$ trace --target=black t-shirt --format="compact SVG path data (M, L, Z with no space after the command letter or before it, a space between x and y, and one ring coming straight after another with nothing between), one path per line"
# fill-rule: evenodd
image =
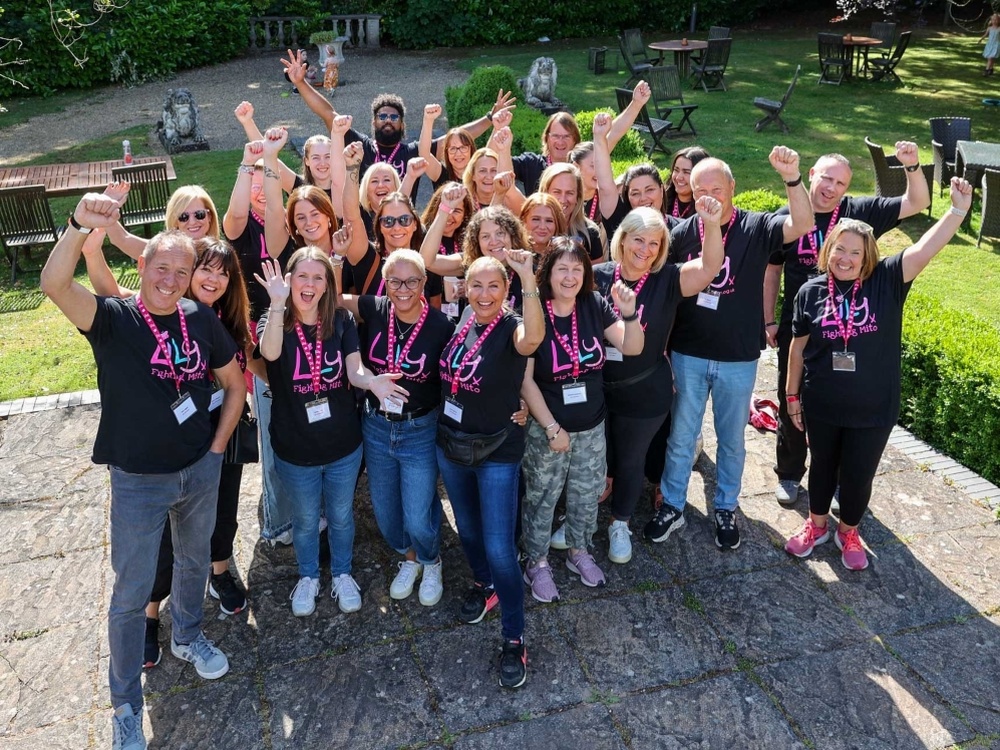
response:
M605 418L606 410L602 373L606 360L603 342L605 329L615 323L620 318L598 291L579 297L576 306L580 356L580 371L578 379L573 379L573 361L569 354L556 339L557 334L572 351L572 316L555 317L555 329L547 312L545 338L534 354L534 379L556 421L568 432L580 432L594 428ZM564 386L576 382L584 383L586 390L586 402L564 404Z
M593 212L594 217L593 221L599 221L603 227L607 238L608 247L613 236L618 227L631 210L631 208L626 199L619 195L617 203L614 210L610 216L606 217L602 214L599 207L595 210L593 207L593 202L599 199L595 192L595 197L584 204L584 213L589 218Z
M763 279L769 257L782 246L784 217L771 213L750 212L733 208L734 215L730 224L723 227L725 257L722 269L705 294L685 299L680 305L669 349L689 356L728 362L756 361L765 345L763 313ZM701 255L700 218L695 216L683 221L670 232L670 262L684 262ZM708 297L713 295L718 307L713 310L703 304L712 302Z
M531 152L525 152L512 158L514 172L516 179L523 184L523 194L527 196L538 191L541 176L544 170L550 163L547 157Z
M300 175L296 174L293 183L292 191L304 185L311 184L305 182L304 178ZM332 187L328 189L319 188L324 191L331 200L332 203Z
M252 212L240 237L228 238L237 254L246 283L250 304L252 321L257 321L270 304L269 293L256 280L255 273L263 277L262 261L272 259L267 250L263 222L258 220ZM277 260L283 271L295 248L294 243L290 237Z
M488 460L512 464L521 460L524 450L524 429L510 421L512 414L520 408L520 391L526 367L527 358L518 352L514 343L514 334L522 319L509 312L504 312L501 319L469 363L458 374L460 386L455 398L463 408L461 425L442 412L439 420L448 426L470 433L493 434L507 427L508 435L502 446ZM464 340L460 340L461 326L445 347L440 360L441 392L443 400L451 397L451 383L455 372L469 348L473 346L488 326L474 324ZM471 310L466 313L466 321L472 314Z
M780 320L782 324L791 325L794 299L799 289L807 281L819 273L817 265L819 249L831 229L832 212L814 214L815 224L811 231L794 242L783 245L780 252L773 254L769 262L774 265L782 264L784 268L784 294ZM871 225L876 239L898 225L902 198L860 197L844 196L839 205L838 218L852 218L861 220ZM785 206L778 210L777 214L786 215L789 209Z
M214 387L209 376L210 370L223 367L233 360L237 347L214 312L206 306L185 298L178 302L188 330L189 351L185 352L178 314L151 315L156 327L167 335L166 342L172 354L168 361L136 305L137 296L125 299L96 297L97 307L92 327L84 333L94 352L102 409L92 459L95 463L112 465L135 474L160 474L177 472L199 460L209 449L214 433L209 407ZM180 425L171 408L179 396L170 361L182 382L180 392L190 394L197 410Z
M436 408L440 404L441 392L439 363L442 352L454 333L454 326L443 313L431 307L423 325L413 342L401 367L404 377L397 382L409 392L408 402L403 407L405 412ZM367 367L377 375L388 372L387 360L388 326L390 303L388 297L379 297L364 295L357 300L362 323L360 333L362 359ZM399 355L416 330L415 325L402 324L397 320L395 360L399 361ZM382 409L377 398L369 392L366 396L373 408ZM402 329L408 335L402 336L398 335Z
M443 280L442 276L428 271L425 287L425 294L428 299L434 297L443 295ZM456 245L455 238L444 236L441 241L438 253L440 255L449 256L456 253Z
M593 222L587 219L587 232L586 236L578 236L584 243L590 258L592 262L602 262L604 258L605 246L604 239L601 235L600 228Z
M342 282L345 292L351 292L358 295L368 294L377 295L384 293L384 281L381 273L384 260L379 254L376 245L370 242L365 255L356 265L345 261L342 276ZM370 279L369 284L364 283Z
M345 146L360 140L363 147L363 155L359 173L363 175L368 168L377 162L385 162L394 168L401 180L405 177L408 161L419 156L418 141L405 142L401 140L396 146L388 147L379 145L373 138L352 128L345 135ZM414 185L410 197L415 203L420 180Z
M680 266L668 263L659 272L649 274L638 293L637 311L644 334L644 347L641 354L634 356L624 356L622 361L607 361L604 367L604 379L608 408L617 415L639 417L669 413L673 396L673 375L665 352L682 296L680 286ZM610 303L616 263L609 262L595 266L594 272L597 289ZM634 290L639 282L626 282Z
M847 350L855 354L855 371L833 370L833 352L844 352L844 342L834 314L834 304L838 305L842 321L846 317L852 298L852 288L844 281L835 286L835 301L831 302L826 274L814 278L802 286L795 298L792 328L794 337L810 336L804 350L804 379L801 392L806 419L814 418L836 425L855 428L884 427L894 425L899 417L901 381L901 337L903 308L911 283L903 283L902 252L880 261L872 275L861 285L854 303L854 326Z
M318 399L326 397L331 417L310 423L307 417L306 405L317 399L313 386L309 359L316 346L316 326L302 324L302 330L310 350L308 354L304 352L296 331L283 331L282 353L276 361L265 360L269 384L273 396L270 432L273 449L282 460L299 466L314 466L330 463L353 453L361 443L360 423L356 400L347 376L347 356L359 351L358 331L353 316L346 310L338 309L334 334L322 342L322 366ZM267 321L267 312L258 324L258 335L262 335Z

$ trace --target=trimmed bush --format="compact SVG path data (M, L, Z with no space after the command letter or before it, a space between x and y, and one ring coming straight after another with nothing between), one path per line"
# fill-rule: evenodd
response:
M500 89L520 94L515 73L511 68L504 66L485 66L476 69L464 85L447 87L445 94L445 104L449 125L455 127L480 118L490 110ZM527 151L539 151L540 139L548 118L536 110L522 105L515 109L511 126L513 137L511 150L513 156ZM476 140L478 148L485 146L489 137L489 131Z
M629 129L616 146L611 155L613 161L619 161L636 163L646 160L646 148L642 137L637 131ZM581 141L588 141L593 140L593 120L597 114L602 112L610 114L613 118L616 114L610 107L576 113L575 117L581 133Z
M739 193L734 196L733 203L735 207L748 211L773 212L787 204L787 197L766 189L756 189Z
M992 482L1000 484L1000 333L991 325L971 315L946 308L939 302L911 290L904 311L902 362L902 406L900 422L917 436Z

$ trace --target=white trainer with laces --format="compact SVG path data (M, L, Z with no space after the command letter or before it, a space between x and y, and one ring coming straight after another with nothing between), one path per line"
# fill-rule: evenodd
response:
M319 578L301 577L290 595L292 603L292 611L294 616L300 617L311 615L315 610L320 588Z
M333 584L331 594L332 598L337 600L340 610L345 613L352 613L357 611L361 608L362 600L360 588L355 580L350 574L342 574L333 578Z
M624 564L630 562L632 555L631 532L627 521L614 520L609 527L609 553L608 558L612 563L619 564Z
M389 592L392 599L399 600L404 600L410 596L422 568L420 564L414 561L405 560L398 563L399 571L391 583Z
M419 590L419 600L421 605L430 607L436 605L441 599L443 594L442 571L442 563L440 560L436 563L423 566L423 574Z

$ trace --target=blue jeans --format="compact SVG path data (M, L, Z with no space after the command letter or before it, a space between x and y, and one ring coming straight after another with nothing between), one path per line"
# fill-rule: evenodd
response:
M460 466L446 459L442 449L437 447L437 462L451 503L463 549L477 582L495 587L500 602L502 618L502 634L505 639L518 639L524 634L524 594L515 540L515 529L518 512L518 482L520 463L504 463L487 461L475 467Z
M432 564L438 561L440 552L441 502L437 492L436 438L438 414L437 410L412 420L390 422L378 412L366 407L366 415L362 422L365 455L371 499L378 526L387 543L402 555L413 549L420 564Z
M300 577L319 578L319 537L318 526L322 510L328 522L328 538L331 554L331 571L334 576L351 573L355 527L353 515L353 501L363 450L360 444L351 454L331 463L315 466L301 466L289 463L274 455L275 466L281 492L291 500L293 541Z
M261 499L263 510L263 527L260 534L264 539L271 540L289 530L292 524L291 517L292 512L289 501L279 490L275 470L274 455L269 430L271 415L272 397L263 393L269 389L264 380L254 375L253 410L258 420L261 445L261 456L262 488Z
M674 398L671 429L666 452L666 464L660 485L666 503L679 510L684 509L697 439L710 395L713 403L714 423L717 439L717 484L713 504L714 510L735 510L738 504L745 458L745 433L757 370L757 361L743 362L723 362L692 357L674 351L671 356L677 390Z
M154 581L162 531L169 514L174 555L170 605L173 640L185 645L195 640L201 629L202 609L211 562L210 541L215 522L222 455L209 452L199 460L178 472L166 474L134 474L110 466L111 492L111 556L115 579L109 611L109 684L113 708L129 703L138 714L143 704L141 680L146 607Z

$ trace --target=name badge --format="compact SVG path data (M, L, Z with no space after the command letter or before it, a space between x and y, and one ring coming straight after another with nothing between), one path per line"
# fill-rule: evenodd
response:
M177 420L178 424L182 424L189 418L196 413L197 409L191 396L190 393L183 393L171 406L174 415Z
M605 355L607 361L611 361L622 362L623 358L621 351L614 347L609 346L605 348Z
M461 425L464 408L460 403L451 396L444 401L444 415Z
M562 389L563 401L564 405L569 405L583 403L587 403L587 396L586 385L583 383L573 383L571 384L563 384Z
M213 411L222 405L224 397L224 390L216 388L212 393L209 407L209 411Z
M384 411L389 414L401 414L403 409L403 403L387 396L382 402Z
M697 305L712 310L717 310L719 303L720 296L719 293L711 290L706 290L699 293L697 299Z
M308 421L310 424L327 419L331 417L330 409L328 400L324 397L306 403L305 407Z
M834 371L852 372L856 372L856 353L844 351L839 352L834 351L832 361Z
M457 318L459 315L459 302L447 302L441 304L441 312L447 316L453 318Z

